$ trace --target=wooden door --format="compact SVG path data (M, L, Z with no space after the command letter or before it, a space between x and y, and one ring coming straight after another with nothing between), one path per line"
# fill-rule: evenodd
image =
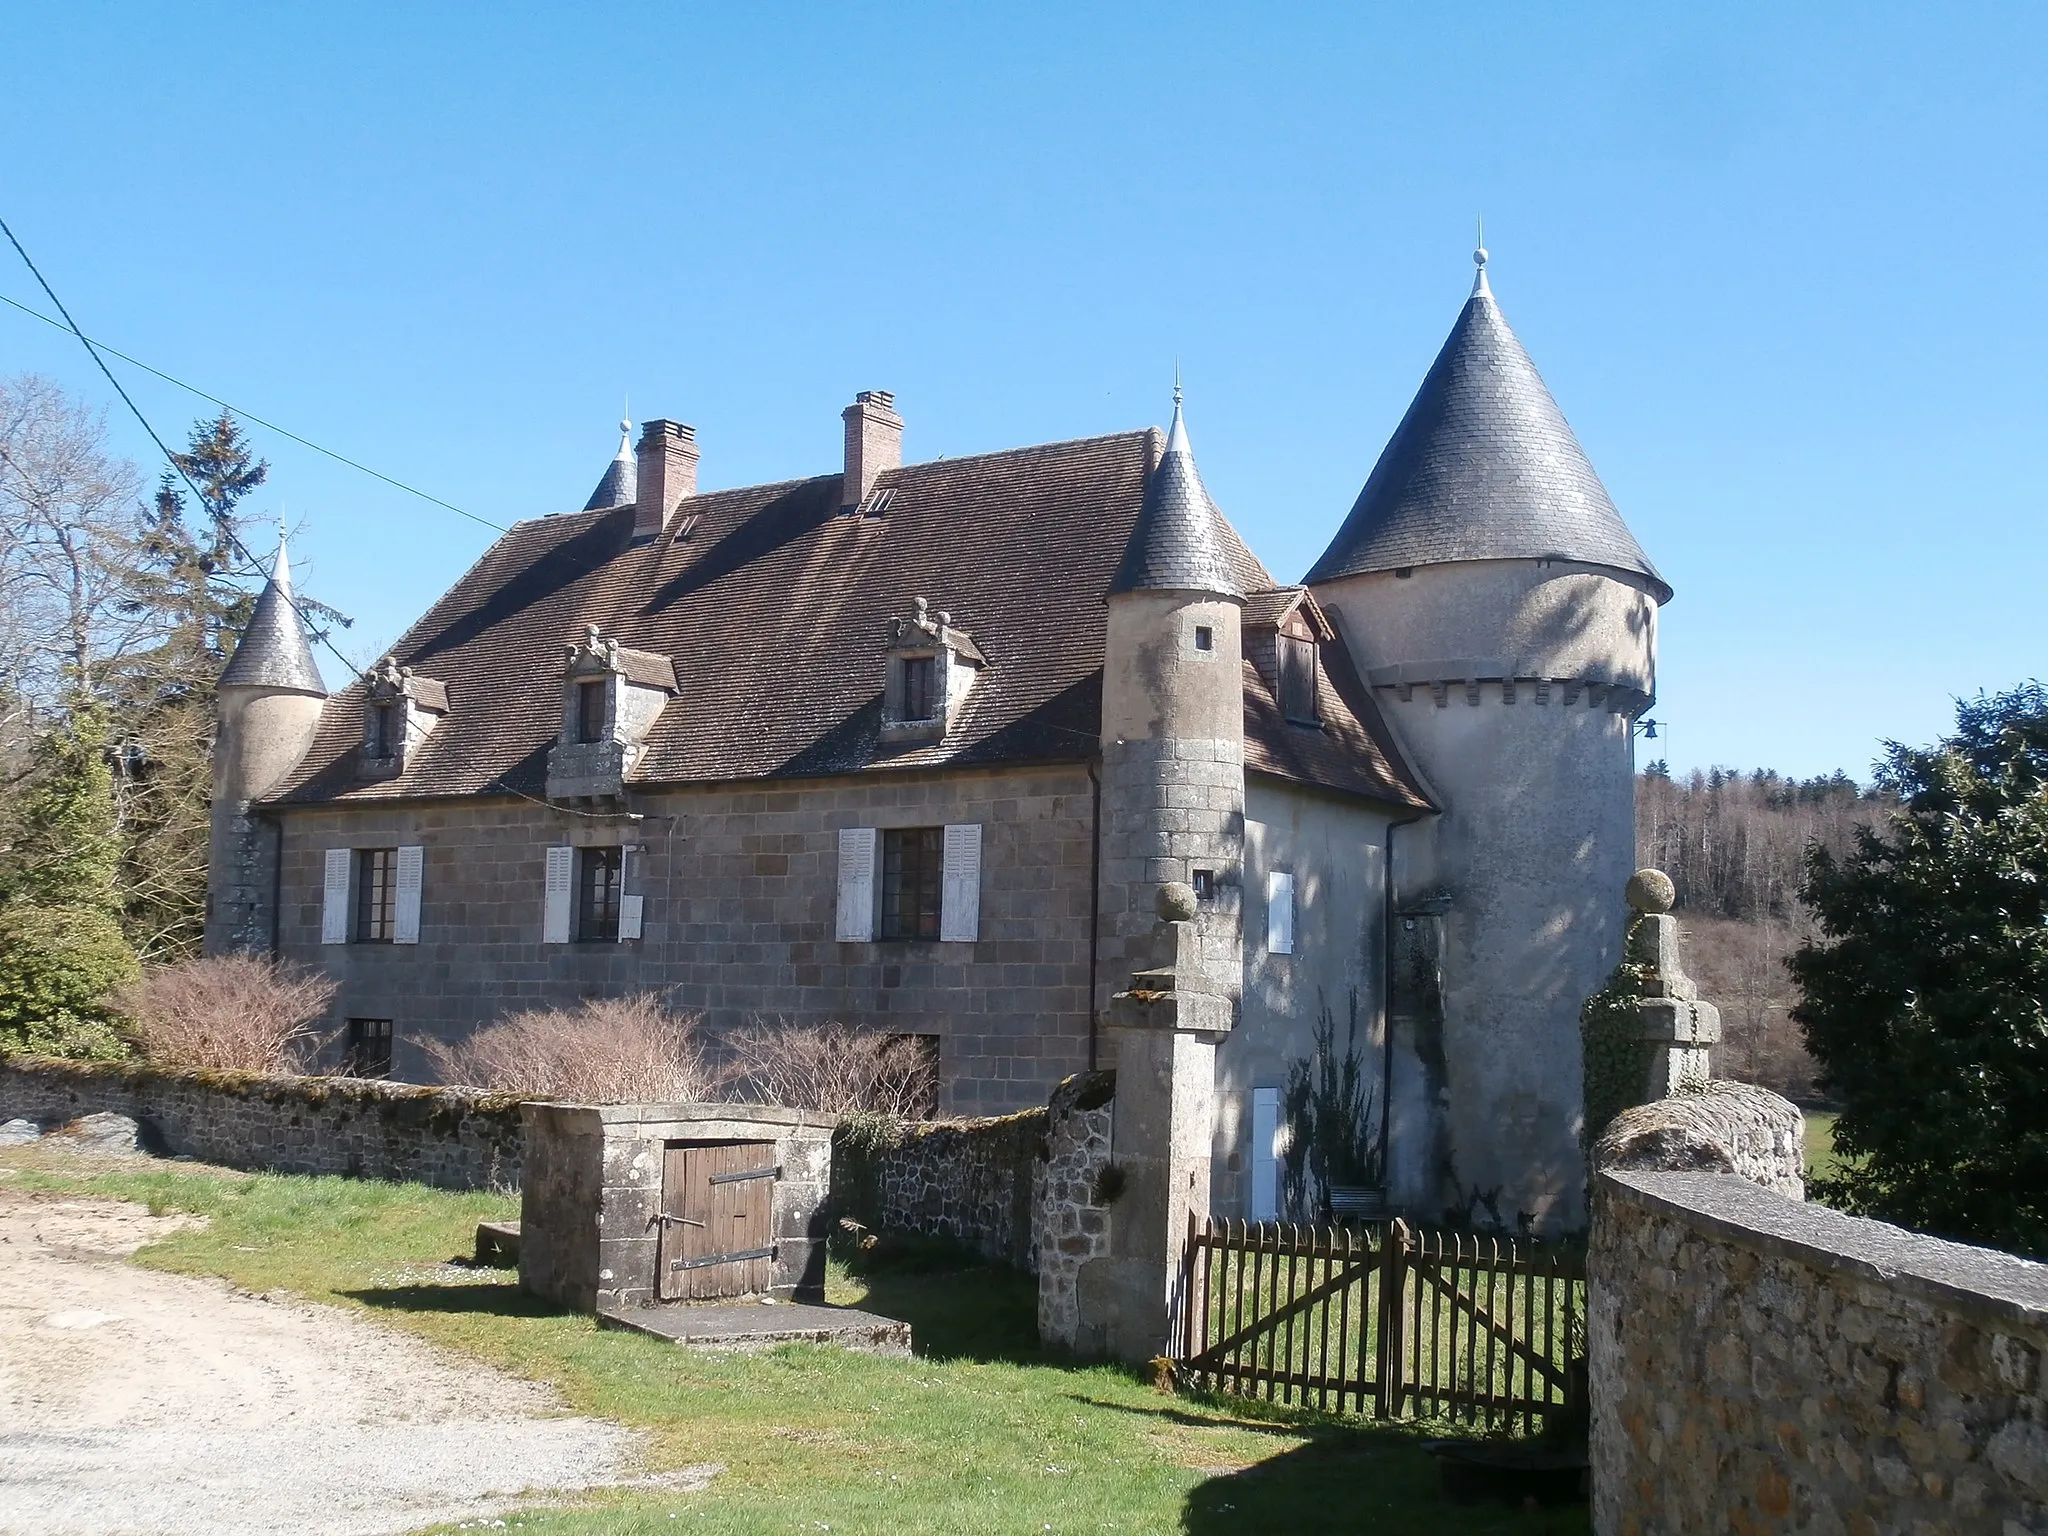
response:
M659 1295L665 1300L722 1298L764 1292L772 1286L774 1251L771 1222L773 1188L781 1170L774 1163L775 1144L759 1142L689 1143L668 1143L664 1158L661 1229L657 1263Z

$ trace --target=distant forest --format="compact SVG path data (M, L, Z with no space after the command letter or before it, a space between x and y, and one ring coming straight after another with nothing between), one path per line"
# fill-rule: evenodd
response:
M1816 1068L1788 1014L1794 999L1784 960L1812 931L1812 921L1798 897L1805 849L1816 842L1838 852L1853 847L1855 828L1874 823L1895 803L1884 789L1861 787L1844 773L1798 781L1764 768L1748 772L1718 768L1677 779L1658 761L1637 777L1638 863L1666 870L1676 886L1689 967L1704 996L1721 1008L1724 1037L1715 1059L1716 1074L1760 1083L1797 1100L1817 1099Z

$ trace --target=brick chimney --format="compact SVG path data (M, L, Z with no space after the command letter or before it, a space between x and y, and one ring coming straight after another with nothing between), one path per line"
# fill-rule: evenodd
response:
M883 390L862 391L843 413L845 425L845 464L841 504L856 507L868 497L881 473L901 466L903 421L893 409L893 394Z
M698 453L693 426L665 419L645 421L636 449L637 471L634 538L650 538L660 533L681 501L696 494Z

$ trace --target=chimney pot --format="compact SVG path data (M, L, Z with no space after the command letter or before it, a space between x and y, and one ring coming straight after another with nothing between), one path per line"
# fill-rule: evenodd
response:
M857 507L867 499L882 473L901 467L903 421L893 408L893 393L881 390L865 390L842 413L845 424L845 463L842 496L843 506Z
M643 424L642 435L636 447L637 480L634 533L636 540L658 536L679 503L696 494L698 453L693 426L665 419L654 419Z

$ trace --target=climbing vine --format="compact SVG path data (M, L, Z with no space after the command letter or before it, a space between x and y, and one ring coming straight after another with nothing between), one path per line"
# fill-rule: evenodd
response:
M1617 1114L1642 1100L1647 1069L1639 1007L1651 968L1635 959L1635 940L1642 918L1638 915L1631 920L1622 960L1603 988L1584 1003L1581 1018L1584 1112L1583 1144L1589 1149Z

